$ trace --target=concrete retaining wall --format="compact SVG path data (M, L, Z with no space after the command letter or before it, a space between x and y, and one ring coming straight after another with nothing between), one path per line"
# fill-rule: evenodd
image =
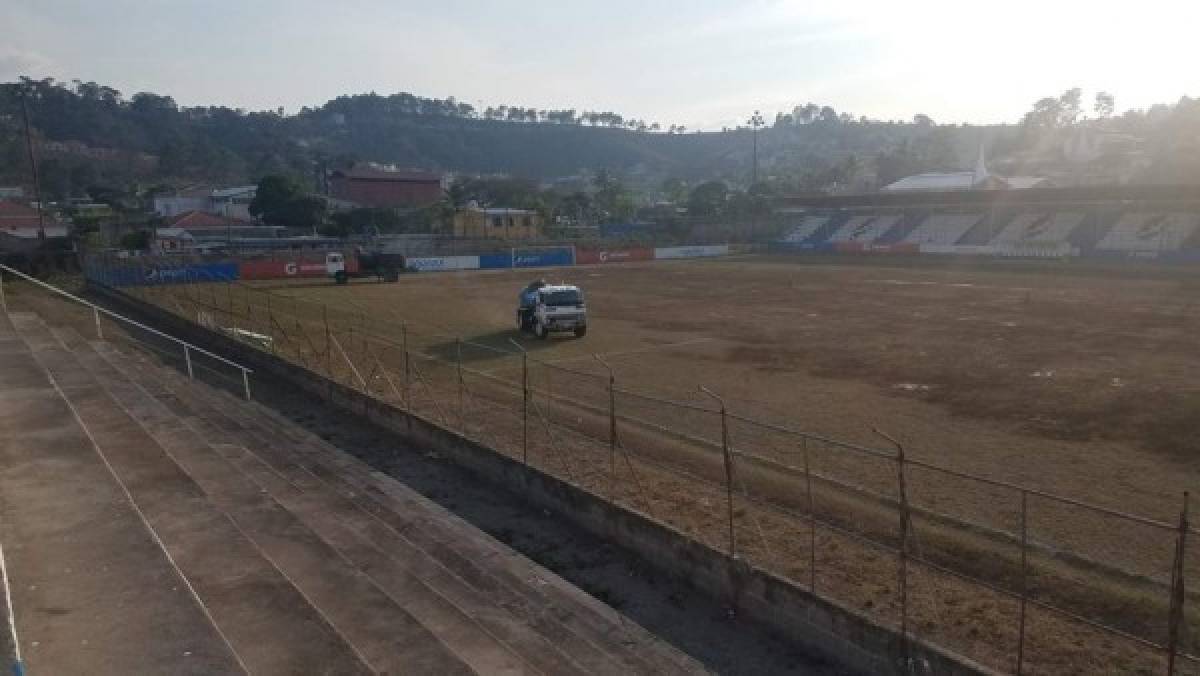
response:
M114 291L92 285L91 291L126 313L167 332L302 388L355 415L361 416L408 439L414 445L437 452L486 479L524 496L532 503L555 512L596 535L631 550L660 570L688 582L697 590L717 597L735 609L739 616L760 623L813 653L859 673L962 674L993 673L972 661L910 637L907 644L908 668L904 664L905 646L896 630L876 624L853 609L806 591L787 580L689 538L672 527L628 507L616 505L573 484L530 467L419 416L408 413L279 358Z

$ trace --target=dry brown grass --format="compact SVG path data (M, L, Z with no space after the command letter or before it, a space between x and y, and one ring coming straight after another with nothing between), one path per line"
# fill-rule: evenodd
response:
M1114 275L1103 272L860 265L809 265L795 261L729 260L552 271L587 288L594 327L586 340L520 341L540 359L599 374L589 352L607 353L622 387L691 402L703 401L694 386L704 383L726 396L735 412L878 448L874 425L901 439L913 458L1168 521L1174 520L1182 491L1197 483L1197 363L1191 355L1200 312L1192 303L1196 282L1192 272ZM1036 597L1161 643L1165 635L1165 590L1172 537L1164 533L1042 500L1031 503L1031 537L1042 546L1033 562ZM408 319L412 349L452 360L455 336L503 348L509 337L514 291L533 273L504 271L407 277L397 285L282 285L270 289L279 294L329 303L336 315L334 333L352 351L366 344L397 372L403 362L368 335L399 340L396 320ZM598 491L630 491L615 497L720 546L722 493L663 470L656 461L720 480L713 456L630 423L623 423L622 436L631 453L622 489L611 488L603 442L544 437L533 442L536 463L560 474L574 464L573 480ZM917 632L1002 668L1012 667L1016 603L928 569L915 572L912 614ZM895 556L824 528L818 538L818 589L884 621L896 620ZM1160 668L1160 656L1039 611L1031 624L1029 655L1038 670L1079 673L1152 671ZM916 520L919 555L1011 590L1017 586L1016 549L934 520ZM809 580L807 522L743 497L737 514L746 557L801 582ZM909 495L916 505L999 531L1014 532L1018 502L1012 493L914 471ZM603 382L535 367L534 382L589 406L560 403L549 412L562 427L605 439ZM480 377L469 385L468 430L511 454L521 444L513 397ZM879 504L820 489L818 514L832 525L894 543L893 519ZM822 475L894 496L894 467L826 448L813 461ZM618 406L636 417L716 440L716 417L628 399ZM274 309L316 336L292 341L296 359L318 366L323 346L321 312L302 304ZM795 465L796 441L735 425L734 445L754 455ZM792 509L800 489L793 481L747 472L749 495ZM471 348L463 359L472 369L511 379L519 378L518 360ZM443 415L455 407L454 369L428 362ZM233 301L249 305L248 320L265 309L252 293ZM1103 564L1103 570L1077 565L1081 559Z

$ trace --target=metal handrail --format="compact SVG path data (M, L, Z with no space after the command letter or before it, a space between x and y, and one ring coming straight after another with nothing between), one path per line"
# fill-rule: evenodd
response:
M170 335L100 306L3 264L0 264L0 271L7 272L36 285L92 309L98 336L103 339L100 322L100 315L103 314L110 318L133 326L179 345L183 348L189 378L194 379L191 358L191 352L193 351L237 369L241 371L245 397L247 401L251 400L248 375L254 370L186 341ZM2 274L0 276L0 298L4 298ZM6 299L3 307L7 311Z

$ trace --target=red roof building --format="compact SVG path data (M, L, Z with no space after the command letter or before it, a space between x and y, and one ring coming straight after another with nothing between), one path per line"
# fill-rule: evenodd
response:
M360 165L352 168L335 170L329 176L330 193L333 198L366 207L387 208L416 208L428 206L440 200L443 195L443 174L430 172L390 170L368 165Z
M202 211L193 210L183 212L168 220L169 227L178 228L224 228L232 226L249 226L254 225L252 222L230 217L226 217Z
M37 209L18 203L4 200L0 200L0 233L15 237L26 238L37 238L40 227ZM66 235L66 227L47 213L44 218L45 236L50 237L62 237Z

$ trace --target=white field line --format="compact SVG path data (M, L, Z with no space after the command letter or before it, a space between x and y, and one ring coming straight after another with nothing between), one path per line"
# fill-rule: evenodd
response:
M598 353L600 357L607 360L633 356L650 352L712 342L718 339L707 337L701 337L688 340L621 351L616 351L604 353ZM592 361L596 357L591 353L557 359L531 359L531 362L545 363L551 366L570 362L583 361ZM495 375L499 373L506 372L519 367L519 365L506 365L477 371L487 375ZM512 355L519 356L520 353L513 352Z
M0 576L2 580L4 599L8 614L8 628L14 651L14 669L17 674L22 673L23 668L21 656L21 652L16 625L12 594L2 544L0 544Z
M700 337L692 339L671 343L649 346L627 350L604 353L600 353L601 358L610 359L642 354L655 351L671 349L686 346L711 342L715 342L716 339L709 337ZM540 360L552 364L586 360L594 360L594 356L590 354L558 359Z

